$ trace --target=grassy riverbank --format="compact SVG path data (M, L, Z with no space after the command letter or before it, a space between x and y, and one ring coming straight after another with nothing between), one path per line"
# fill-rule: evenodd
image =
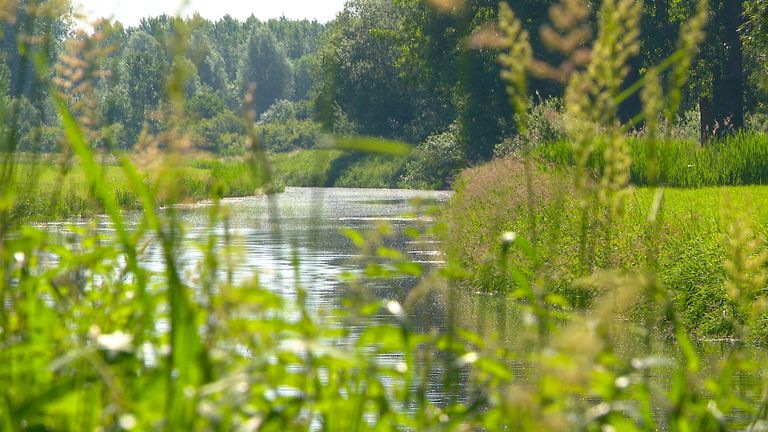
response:
M640 137L629 138L627 142L629 146L629 155L632 161L631 172L631 184L642 186L649 184L649 152L654 152L659 183L670 187L691 188L711 186L768 184L768 135L763 133L741 132L734 135L728 135L703 145L697 141L682 139L669 139L655 142L653 148L649 148L648 141ZM558 141L541 144L533 152L534 156L561 166L570 166L574 165L573 145L567 141ZM603 155L605 147L605 142L597 142L588 165L591 170L596 173L602 172L604 163Z
M278 182L264 189L256 166L243 160L220 161L192 158L187 160L150 165L140 170L146 183L154 186L158 204L189 203L209 199L216 195L223 197L251 196L269 190L279 190L283 187ZM35 219L58 217L84 216L104 211L103 207L94 197L85 172L79 163L63 163L57 158L50 156L42 157L37 160L29 156L20 159L21 163L16 166L17 201L13 211L17 216ZM141 207L139 200L132 192L124 169L114 161L103 161L101 165L101 181L122 209L137 209Z
M446 240L448 250L469 272L468 283L489 290L514 291L516 284L509 281L505 266L516 266L525 274L543 273L548 287L571 305L584 306L600 293L585 277L600 269L619 269L638 274L652 272L670 293L688 330L699 338L734 337L733 321L725 318L737 312L726 292L727 227L738 214L754 222L752 226L760 239L768 237L768 186L730 186L695 189L665 189L660 201L656 190L641 188L631 190L624 215L607 223L594 215L584 222L582 208L574 195L569 172L549 164L537 164L530 168L532 200L529 199L524 163L515 159L505 159L465 171L457 183L457 191L445 215L450 227ZM502 236L504 232L513 232L538 246L536 259L522 252L512 252L509 262L500 258L503 247ZM768 334L764 319L754 325L754 335L763 342ZM655 208L658 212L658 225L648 221ZM763 252L765 245L761 242L758 249Z
M393 188L438 189L449 179L440 177L432 183L414 181L408 174L408 164L410 159L406 157L374 155L344 152L336 150L301 150L289 153L278 153L270 156L277 178L284 184L288 186L313 187Z
M403 179L407 160L401 157L364 155L334 150L302 150L297 152L272 154L267 157L273 179L270 186L263 188L259 167L243 158L217 159L212 155L198 154L173 162L174 169L161 168L160 164L153 164L141 170L147 182L155 184L160 204L189 203L212 198L215 192L222 197L241 197L282 189L286 186L309 187L406 188L423 184L412 185ZM82 216L104 211L93 198L85 174L78 163L62 163L57 155L28 155L20 156L17 174L19 199L15 211L17 215L34 218ZM114 198L123 209L138 209L140 203L131 191L123 169L111 156L102 162L102 178L106 187L113 192ZM164 193L164 189L174 191L172 195Z

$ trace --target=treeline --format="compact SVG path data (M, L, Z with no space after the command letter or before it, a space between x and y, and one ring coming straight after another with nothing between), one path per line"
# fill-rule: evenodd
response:
M282 152L316 147L321 133L361 134L421 143L419 157L440 169L425 183L446 185L445 175L464 166L492 158L498 145L517 135L495 50L482 40L493 36L498 7L497 0L476 0L445 8L454 2L415 0L350 0L335 20L327 24L281 19L262 21L252 17L243 23L228 16L213 22L197 16L185 20L164 16L144 19L137 27L125 27L117 23L101 23L92 34L75 33L67 9L48 19L28 13L29 5L51 5L52 0L18 1L15 21L4 24L0 84L15 104L24 149L53 151L59 128L51 107L50 88L63 89L73 110L92 126L96 145L129 151L142 142L143 133L154 135L169 128L165 120L172 98L183 100L188 120L184 126L196 148L232 156L244 152L246 128L255 120L256 131L269 151ZM708 35L680 101L682 111L696 114L702 139L744 128L748 118L768 113L768 6L764 0L711 0ZM591 9L574 0L569 10L550 12L553 0L515 2L515 10L531 37L535 59L530 94L536 103L561 93L566 77L588 59L600 2L591 2ZM622 85L629 88L650 67L674 55L679 27L693 12L694 2L649 0L644 3L641 50L631 61L629 77ZM621 103L621 118L631 126L641 107L637 93ZM38 76L33 67L43 56L56 65L47 76ZM585 14L586 24L581 24L568 14ZM23 55L18 47L32 40ZM33 40L42 34L46 43Z
M70 108L93 134L93 144L110 150L131 150L142 140L142 134L155 136L171 127L169 112L173 98L182 98L188 124L181 126L192 137L194 148L226 154L238 154L244 150L247 111L255 112L265 135L278 151L313 146L319 126L309 120L313 115L308 100L319 74L318 50L326 25L313 21L294 21L283 18L261 21L253 17L243 22L228 16L213 22L198 16L186 19L164 16L144 18L136 27L125 27L118 22L99 22L92 32L75 31L70 8L60 9L55 15L37 16L31 6L53 4L48 1L36 2L28 0L19 2L16 18L4 25L0 72L0 84L16 111L13 119L17 135L21 136L21 149L28 151L55 151L60 130L51 95L55 92L63 95ZM47 68L38 66L40 54L44 54L50 64ZM271 123L285 121L277 138ZM33 38L39 38L39 43L26 43Z

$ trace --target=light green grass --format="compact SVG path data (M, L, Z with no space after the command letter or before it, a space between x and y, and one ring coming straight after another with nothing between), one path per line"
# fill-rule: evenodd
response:
M702 144L698 142L679 139L667 140L659 140L656 145L659 177L659 184L675 187L691 188L708 186L768 184L768 135L760 133L741 132ZM647 141L642 139L630 138L628 142L632 161L631 180L633 184L641 186L648 184ZM573 166L573 152L571 144L565 141L542 144L532 152L538 157L562 166ZM597 143L589 163L592 170L596 173L602 172L604 143Z
M657 195L655 190L641 188L631 191L625 215L606 228L593 219L588 229L591 246L581 255L581 211L572 193L568 176L554 169L541 167L533 169L534 217L529 214L523 164L512 160L502 160L465 172L458 183L457 192L445 215L450 227L446 240L447 249L471 272L470 284L494 291L515 289L502 275L499 265L502 232L513 232L531 241L534 235L554 291L576 306L588 304L597 293L584 288L578 281L596 269L607 268L643 272L658 264L657 274L664 286L670 290L687 327L695 335L702 338L731 336L733 329L726 317L731 307L725 292L725 238L721 209L727 200L737 212L745 212L754 223L755 230L762 239L768 237L768 186L734 186L693 189L665 189L660 213L661 221L659 233L653 235L649 217ZM528 275L534 272L534 262L524 255L513 255L512 265L520 266ZM652 264L647 255L657 245L659 250L658 261ZM756 332L764 339L768 333L763 327Z
M313 187L377 188L394 188L410 186L403 183L402 178L405 170L406 158L394 156L366 155L332 150L302 150L289 153L279 153L271 155L270 159L276 176L282 183L288 186Z
M16 176L18 198L15 212L18 216L37 218L83 216L103 211L101 205L93 198L92 189L84 171L77 162L65 168L49 157L39 162L26 161L17 167ZM146 184L152 183L160 205L175 203L190 203L212 198L216 194L222 197L250 196L264 191L249 164L243 161L209 161L192 159L171 170L150 168L142 171ZM130 184L122 167L105 163L101 167L101 179L122 209L140 209L139 201L132 191Z

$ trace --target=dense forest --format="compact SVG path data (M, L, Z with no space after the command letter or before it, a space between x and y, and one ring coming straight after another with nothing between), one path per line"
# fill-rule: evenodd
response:
M51 152L57 148L59 125L51 103L49 82L67 95L75 113L85 117L98 139L93 143L104 150L131 150L140 144L143 130L153 135L168 128L167 110L172 71L181 71L187 122L185 127L196 149L231 157L244 153L245 111L253 111L263 146L273 153L316 148L324 131L347 136L352 133L400 140L419 145L407 174L422 186L445 186L458 169L514 149L516 132L494 47L473 47L473 35L480 39L499 10L496 1L471 1L449 13L418 0L351 0L331 23L276 19L261 21L252 16L243 23L228 16L214 22L199 16L183 19L166 16L144 18L135 28L103 21L87 32L75 28L71 10L64 8L58 19L33 17L20 1L13 24L6 26L0 56L0 88L16 105L21 123L18 128L21 150ZM763 0L712 0L707 38L692 68L692 76L680 97L681 113L672 126L689 135L699 134L701 141L744 128L765 129L768 110L768 7ZM566 31L547 25L550 2L521 2L517 12L531 36L536 59L531 67L535 77L528 89L533 102L538 105L541 140L559 139L553 119L567 74L585 60L583 46L594 32L598 1L582 24ZM693 13L693 2L656 0L644 3L641 49L631 60L624 86L629 87L651 66L675 53L675 37L683 21ZM621 119L628 124L641 110L637 93L622 103ZM43 51L52 67L48 77L37 76L35 65ZM19 52L18 36L41 38L28 52ZM80 85L86 83L95 91L86 93ZM183 44L172 36L184 33Z

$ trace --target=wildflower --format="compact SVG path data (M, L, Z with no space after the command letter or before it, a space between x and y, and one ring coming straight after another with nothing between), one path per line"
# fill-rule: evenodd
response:
M121 429L126 430L132 430L137 426L137 422L136 417L131 414L124 414L118 418L118 423Z
M517 234L515 232L507 231L502 234L502 243L506 245L510 245L510 244L514 243L517 238Z
M99 348L109 352L112 354L123 353L131 353L133 337L131 335L121 331L108 334L103 334L96 336L96 342Z

